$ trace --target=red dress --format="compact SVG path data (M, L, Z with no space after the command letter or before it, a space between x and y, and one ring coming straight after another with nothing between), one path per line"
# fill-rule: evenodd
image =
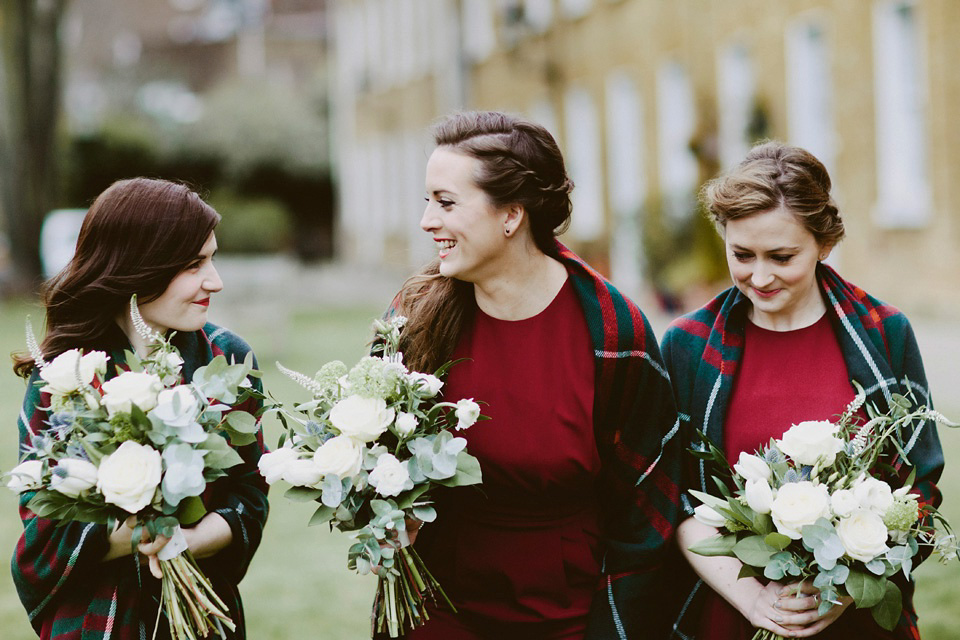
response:
M459 341L453 358L470 358L453 366L443 391L445 401L472 398L485 402L481 412L491 418L457 434L468 439L468 450L480 460L483 476L481 486L455 489L437 497L438 519L424 526L415 545L460 612L452 615L444 607L431 609L431 622L407 636L414 639L527 638L583 638L590 602L599 582L601 555L595 487L600 468L593 427L594 363L585 317L569 280L544 312L520 321L497 320L479 310Z
M801 421L836 419L855 396L839 344L826 314L814 324L797 330L781 332L763 329L750 322L746 323L743 356L736 376L724 427L724 450L729 462L736 462L741 452L752 453L772 438L779 438L792 425ZM706 598L698 640L750 640L756 631L739 612L716 593L710 593ZM894 638L872 621L870 612L849 607L841 617L815 638Z

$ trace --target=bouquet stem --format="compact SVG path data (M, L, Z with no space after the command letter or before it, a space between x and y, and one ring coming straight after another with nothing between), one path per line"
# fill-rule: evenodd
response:
M752 639L753 640L785 640L784 637L779 635L772 631L765 629L758 629Z
M437 603L438 595L454 613L456 609L440 585L427 568L413 547L408 546L398 550L397 572L381 571L377 590L373 605L372 622L374 633L386 633L392 638L398 638L402 630L412 630L428 621L427 602Z
M232 632L236 627L227 614L227 607L215 592L208 578L203 575L188 549L170 560L160 560L162 574L161 593L161 607L167 616L172 640L195 640L199 637L209 637L213 631L218 636L223 637L222 626L228 627Z

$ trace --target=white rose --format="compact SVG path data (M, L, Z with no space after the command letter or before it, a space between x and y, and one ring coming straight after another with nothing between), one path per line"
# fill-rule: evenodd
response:
M397 417L395 424L397 434L403 437L408 436L414 432L418 423L416 416L410 413L404 412L400 412Z
M890 486L885 482L869 476L861 476L854 484L852 489L860 508L871 511L882 517L894 502L893 494Z
M341 435L329 439L316 450L313 457L313 461L321 475L334 474L342 479L355 477L360 471L366 447L346 435Z
M195 392L188 385L182 385L169 389L165 389L158 394L156 407L152 410L152 415L168 426L177 429L180 439L188 443L198 443L206 440L207 434L197 421L202 408Z
M319 483L322 479L322 474L312 459L296 459L288 462L285 467L283 472L282 479L292 485L297 486L310 487Z
M414 488L405 463L400 462L396 457L388 453L379 455L375 468L369 473L369 482L376 490L379 495L386 497L396 496L404 490Z
M111 416L117 413L130 413L131 405L135 405L143 411L146 412L156 407L158 394L164 389L159 377L151 373L127 371L104 383L102 387L104 393L103 404Z
M55 395L65 395L78 391L81 386L90 385L96 373L105 374L108 355L101 351L93 351L81 357L79 349L71 349L61 354L39 372L40 377L48 384L41 389ZM79 381L78 378L78 358L79 362Z
M7 488L16 493L20 493L42 488L42 462L38 460L29 460L21 463L7 474L10 477L6 484Z
M834 514L840 518L844 518L850 515L853 511L859 507L859 503L853 492L848 489L842 489L834 492L831 497L831 508Z
M802 538L802 527L814 523L821 517L829 518L831 514L830 509L830 497L826 487L822 485L816 485L808 481L793 483L788 483L779 488L777 495L771 506L771 515L778 532L796 540Z
M102 459L98 474L97 487L103 495L106 502L114 504L131 513L137 513L151 502L161 479L162 462L160 453L152 448L129 440L120 445L116 451Z
M386 402L380 398L368 398L356 395L352 395L338 402L330 411L329 418L332 424L343 434L364 442L370 442L375 440L384 433L393 419L394 411L386 408Z
M71 498L77 498L82 493L92 488L97 484L98 470L96 466L90 462L82 459L66 458L59 461L52 474L50 484L51 488Z
M880 515L864 509L858 509L848 517L841 520L836 526L837 532L848 557L867 563L888 550L886 543L888 533Z
M748 506L757 513L762 514L770 513L774 497L773 492L767 480L762 478L755 480L748 480L745 487L745 491L744 495Z
M478 404L472 399L462 399L457 402L457 407L455 412L458 422L455 429L460 430L468 428L477 422L480 414L480 408Z
M258 462L258 468L268 484L273 484L282 479L284 473L289 463L298 459L298 453L289 447L283 447L273 451L262 455Z
M737 463L733 465L734 471L740 475L745 481L758 480L763 480L768 481L771 477L771 471L767 463L760 457L743 452L741 452Z
M836 454L843 449L843 441L835 436L837 426L827 421L805 421L790 427L777 442L778 449L799 464L813 466L820 458L822 466L828 466L833 464Z
M708 526L718 528L723 527L727 519L710 506L705 504L701 504L694 509L694 518L698 521Z
M178 353L174 352L167 352L160 355L157 360L158 368L166 374L163 378L163 383L168 385L176 383L179 379L182 366L184 362Z
M410 373L410 380L416 388L418 386L425 397L433 397L437 395L444 384L440 379L433 375L417 372Z

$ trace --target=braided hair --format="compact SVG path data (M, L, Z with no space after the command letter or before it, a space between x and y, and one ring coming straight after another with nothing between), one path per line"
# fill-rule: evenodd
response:
M535 246L544 253L556 257L555 237L568 228L572 209L570 195L574 185L567 174L560 149L552 135L542 126L519 117L498 112L477 111L455 113L441 120L434 129L434 138L437 145L479 160L479 170L474 180L496 208L519 204L526 212ZM431 371L443 364L452 354L463 327L475 310L472 285L439 274L439 260L435 259L403 285L395 304L399 312L409 318L400 343L407 364L416 370Z
M818 159L806 150L774 141L767 141L754 147L737 167L704 185L701 195L709 216L721 231L729 220L782 208L790 212L814 237L820 246L832 246L839 242L845 234L844 225L831 192L831 180L825 167Z

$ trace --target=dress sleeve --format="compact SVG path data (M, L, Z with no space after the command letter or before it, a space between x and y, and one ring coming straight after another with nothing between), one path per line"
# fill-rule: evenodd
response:
M227 476L216 481L214 498L207 508L223 517L230 527L232 535L232 543L205 562L215 565L218 571L229 578L235 585L243 578L261 541L269 510L267 496L268 486L258 470L258 461L266 450L258 417L258 428L255 442L236 448L244 462L229 469ZM233 408L255 415L263 407L260 400L251 398ZM249 378L255 391L262 392L262 384L259 378ZM254 368L258 367L254 358Z
M48 604L60 593L67 590L71 584L89 571L96 571L109 547L106 526L79 522L60 522L37 517L26 506L36 492L26 492L20 495L19 508L24 530L16 545L11 564L13 579L19 596L32 624L36 627ZM38 377L35 371L29 381L18 423L20 454L46 426L48 411L38 408L49 404L49 396L40 393L35 383ZM34 458L30 454L22 459Z

